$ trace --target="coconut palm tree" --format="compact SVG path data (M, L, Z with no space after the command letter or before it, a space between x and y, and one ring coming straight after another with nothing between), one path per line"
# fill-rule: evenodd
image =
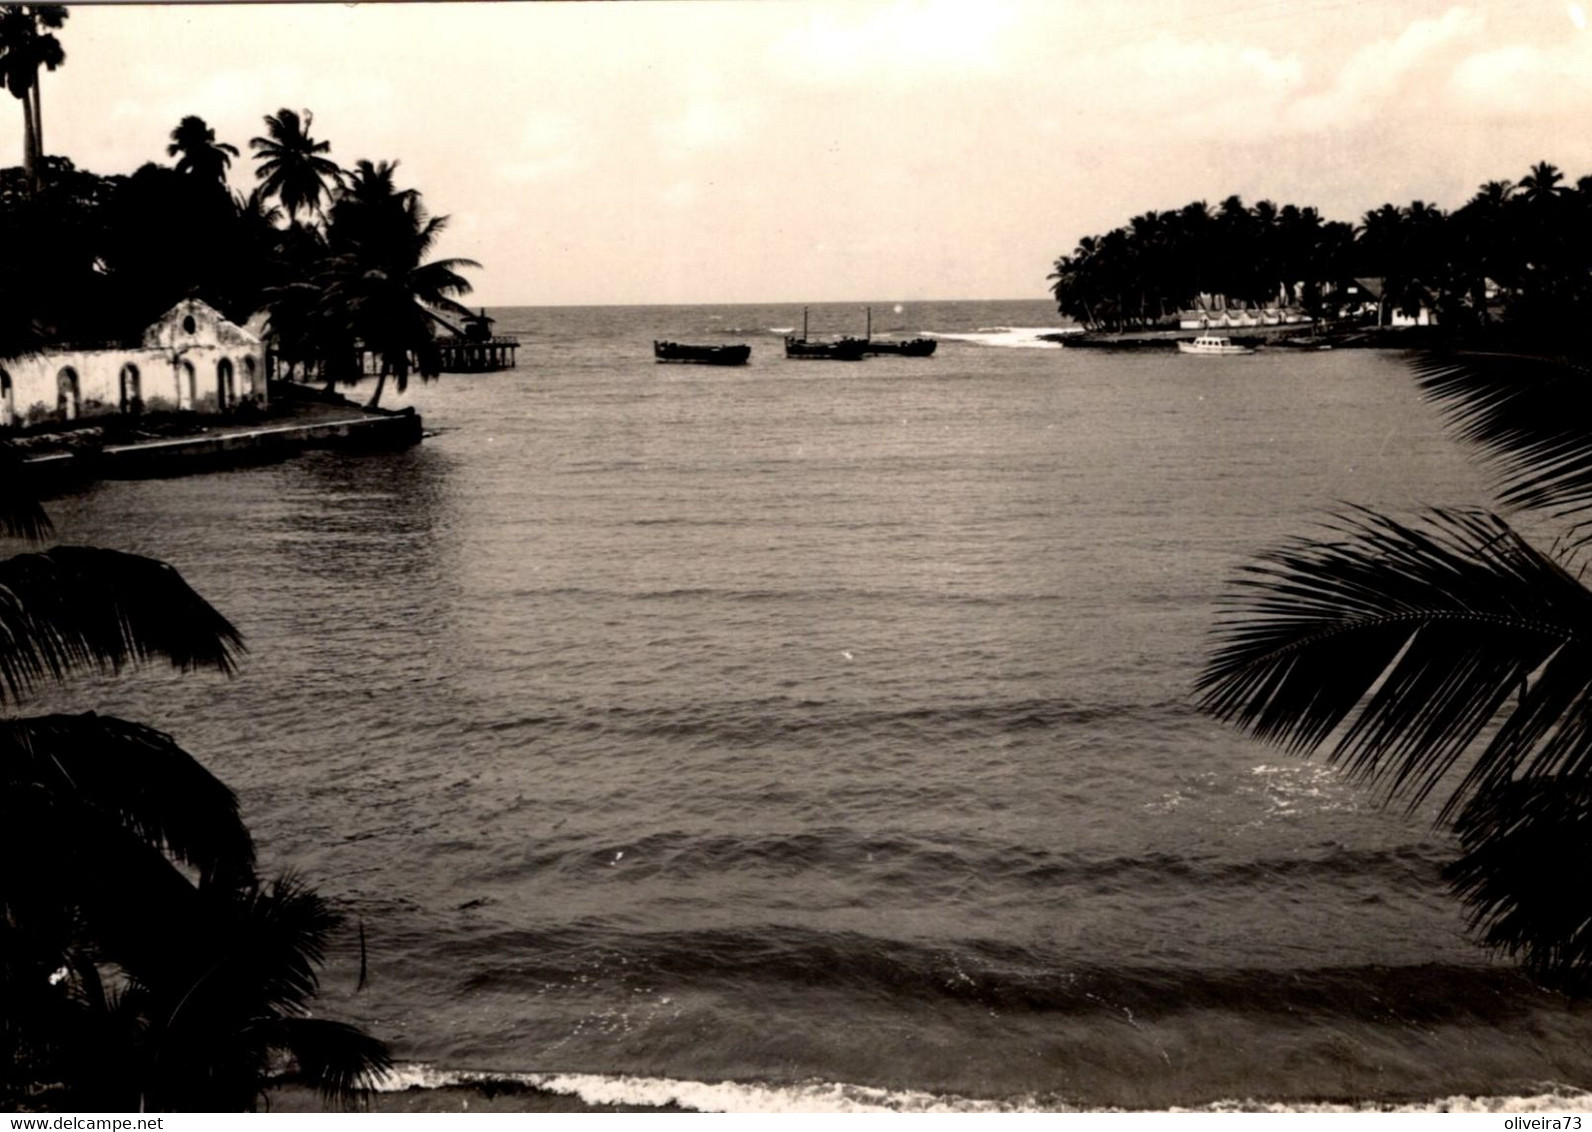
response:
M1542 552L1495 513L1438 509L1408 523L1364 508L1340 514L1322 533L1268 552L1238 578L1198 687L1203 710L1298 753L1326 749L1328 760L1413 807L1432 795L1443 798L1438 821L1453 821L1463 853L1445 873L1485 944L1517 957L1541 976L1584 988L1592 978L1592 894L1584 874L1592 839L1592 595L1580 577L1580 540ZM1463 352L1428 356L1416 364L1420 385L1464 438L1478 445L1499 470L1501 502L1575 521L1592 508L1592 385L1585 361L1510 353Z
M0 1037L6 1048L10 1089L69 1076L76 1003L58 973L135 951L144 918L126 915L129 895L167 894L182 877L172 862L189 864L203 880L252 869L253 849L231 793L166 736L129 722L99 715L20 717L9 713L41 685L58 682L79 671L115 672L142 661L164 659L177 668L230 671L241 643L235 630L164 564L144 557L85 547L59 547L0 559L0 711L0 852L10 864L0 872ZM49 533L49 521L26 491L26 467L7 451L0 526L10 537L42 538Z
M1516 189L1514 182L1493 180L1481 185L1474 196L1454 216L1458 238L1457 252L1464 268L1470 273L1469 287L1472 306L1482 323L1490 321L1488 290L1489 280L1500 286L1513 287L1520 272L1513 260L1517 258L1518 242L1509 222L1510 208Z
M1546 203L1566 193L1568 188L1562 184L1564 177L1562 171L1549 162L1543 161L1532 166L1530 171L1519 183L1518 187L1521 198L1531 204Z
M168 156L180 156L175 169L180 173L193 175L202 181L224 184L232 157L239 156L239 150L229 143L217 142L215 132L202 118L191 115L184 117L171 134L171 143L167 148Z
M300 114L285 108L265 117L267 135L250 139L250 145L258 163L256 172L264 195L277 197L291 221L296 221L301 212L311 217L319 214L325 201L330 199L332 190L341 180L342 172L335 162L323 156L331 149L329 143L313 139L309 133L314 117L307 109Z
M280 1058L287 1057L305 1079L334 1100L347 1100L391 1068L386 1046L351 1025L309 1015L329 940L342 920L319 895L291 875L266 886L251 877L232 885L212 885L174 915L187 927L166 951L140 958L123 993L100 1010L101 1018L134 1022L139 1036L130 1054L138 1072L99 1094L104 1110L240 1111L255 1108Z
M38 163L44 152L41 93L38 78L40 67L53 72L65 62L65 53L57 38L49 32L62 28L69 14L65 6L57 4L27 5L11 4L0 8L0 81L22 104L24 116L24 169L30 191L36 193L38 188Z
M361 161L357 164L331 212L328 233L330 264L322 279L321 312L330 318L322 325L341 328L364 349L381 359L381 374L369 404L377 406L389 374L402 393L413 370L425 380L437 376L441 364L427 307L470 292L472 286L459 272L480 264L461 257L425 262L448 219L428 214L418 191L397 189L394 178L396 163Z

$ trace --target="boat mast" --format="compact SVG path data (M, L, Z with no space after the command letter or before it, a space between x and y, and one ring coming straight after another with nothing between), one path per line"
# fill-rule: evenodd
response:
M871 306L865 308L866 312L866 320L865 341L871 341Z
M806 341L808 337L808 308L804 305L803 322L803 331L802 340Z

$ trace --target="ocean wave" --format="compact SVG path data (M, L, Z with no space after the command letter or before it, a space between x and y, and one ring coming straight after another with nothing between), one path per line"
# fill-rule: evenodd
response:
M1145 1111L1110 1107L1082 1107L1055 1096L1035 1095L996 1099L820 1081L783 1084L735 1081L703 1081L662 1077L574 1073L497 1073L441 1069L424 1063L397 1066L377 1091L392 1093L413 1089L472 1088L487 1093L507 1085L571 1097L592 1106L678 1107L695 1111L734 1114L1104 1112ZM1395 1103L1278 1102L1252 1098L1220 1100L1199 1106L1171 1106L1163 1111L1184 1113L1289 1112L1332 1113L1389 1112L1458 1112L1481 1113L1592 1112L1592 1094L1578 1089L1547 1085L1542 1093L1530 1095L1462 1095Z
M524 590L507 595L513 599L570 597L643 603L695 600L731 603L788 603L833 602L839 600L872 601L898 601L942 607L983 607L1006 609L1016 606L1065 604L1073 599L1069 595L1050 592L1029 593L1013 592L957 593L936 589L874 588L837 586L807 589L781 588L777 589L733 588L718 586L675 587L632 591L568 585ZM739 525L733 522L711 518L641 518L628 524L636 527L669 526L689 528Z
M811 732L838 733L860 731L874 737L916 738L927 733L943 738L965 732L969 735L1002 735L1121 720L1170 722L1195 717L1195 708L1180 699L1146 703L1081 703L1058 699L986 700L896 708L860 708L848 703L776 697L740 701L709 701L650 708L574 706L564 711L540 711L530 715L463 724L463 731L505 732L529 726L554 732L608 732L635 738L703 738L749 747Z
M1359 849L1329 846L1315 853L1239 861L1165 853L1114 855L1051 852L975 836L937 832L932 839L894 834L866 835L844 826L778 834L729 833L712 835L676 830L658 831L624 843L584 844L525 851L513 867L496 873L494 880L564 869L579 873L621 857L633 882L645 875L664 874L675 883L737 873L769 879L815 874L861 881L874 874L884 883L946 898L974 883L981 889L997 888L1010 899L1057 898L1079 893L1100 897L1128 893L1140 896L1165 889L1189 891L1296 889L1315 884L1375 884L1380 894L1430 891L1449 857L1440 846L1425 844Z
M531 984L553 985L590 979L594 956L608 955L624 981L683 988L710 986L720 992L809 997L817 990L850 1001L907 1003L915 1012L928 1004L986 1012L1085 1020L1148 1020L1219 1015L1249 1019L1307 1019L1379 1026L1494 1025L1519 1021L1539 1011L1562 1012L1562 1002L1515 968L1481 963L1370 964L1308 968L1257 966L1209 967L1149 963L1107 966L1071 962L1045 947L985 938L920 942L844 930L820 930L792 924L652 931L605 921L580 921L535 932L519 928L481 934L456 946L456 958L474 969L454 989L461 994L520 990Z

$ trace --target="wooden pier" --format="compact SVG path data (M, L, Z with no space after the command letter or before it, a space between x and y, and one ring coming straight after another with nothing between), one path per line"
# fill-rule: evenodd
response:
M513 336L495 336L479 340L461 339L439 339L436 344L441 358L440 367L443 372L453 373L466 372L487 372L514 368L518 339Z

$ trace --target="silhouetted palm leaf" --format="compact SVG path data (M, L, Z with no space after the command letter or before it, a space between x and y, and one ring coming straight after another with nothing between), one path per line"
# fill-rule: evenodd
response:
M331 1020L302 1017L286 1017L277 1022L276 1047L290 1052L300 1080L316 1088L329 1100L342 1105L352 1104L389 1074L393 1062L385 1044L351 1025Z
M384 1045L353 1027L309 1019L307 1006L319 987L316 970L324 961L327 939L341 920L322 897L290 875L270 884L211 889L204 894L205 915L171 962L134 971L151 1003L150 1045L157 1052L146 1087L150 1106L163 1108L179 1103L209 1111L250 1108L277 1057L291 1057L305 1081L341 1101L351 1100L374 1083L391 1065Z
M90 713L0 720L0 790L28 781L39 784L113 820L147 843L198 869L203 877L248 874L254 863L252 841L240 817L236 795L177 744L172 737L138 723Z
M1557 982L1577 977L1584 982L1592 967L1592 891L1586 881L1592 874L1592 778L1552 776L1506 782L1474 798L1464 808L1455 824L1464 852L1443 874L1471 910L1471 923L1487 946L1521 959L1528 968Z
M1568 357L1537 357L1503 353L1457 352L1422 356L1412 363L1423 392L1442 407L1461 437L1480 446L1503 473L1500 500L1506 504L1569 514L1592 507L1592 396L1592 367Z
M203 666L230 673L243 641L233 626L199 596L169 564L140 556L92 547L58 547L0 561L0 703L16 700L43 680L60 680L69 672L85 670L118 671L130 663L162 656L183 671Z
M1337 519L1326 538L1299 541L1267 555L1243 571L1217 631L1219 646L1198 681L1201 709L1297 752L1310 752L1332 740L1329 759L1415 805L1437 786L1494 719L1502 719L1450 796L1445 815L1476 790L1522 775L1592 774L1592 595L1552 559L1530 546L1495 515L1435 510L1420 526L1407 526L1365 509Z

